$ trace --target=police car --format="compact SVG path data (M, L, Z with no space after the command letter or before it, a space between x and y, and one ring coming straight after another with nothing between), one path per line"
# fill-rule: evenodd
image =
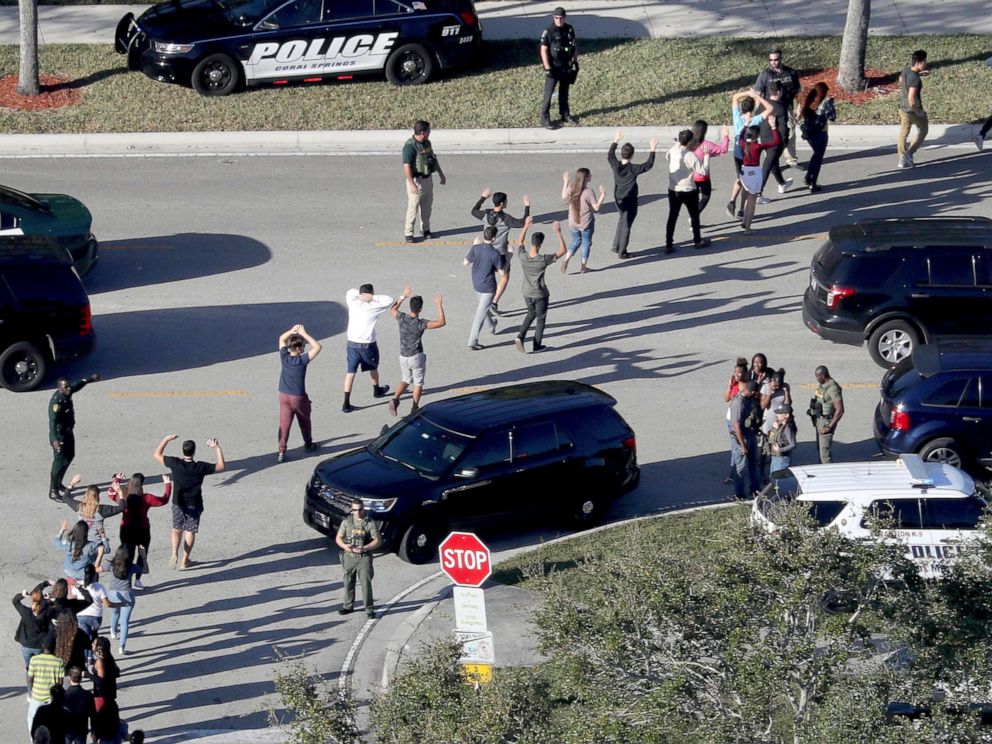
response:
M905 546L907 557L916 562L923 578L939 578L943 567L956 558L967 543L981 539L980 523L987 505L972 478L957 468L943 463L925 462L917 455L903 455L899 460L790 467L772 474L772 481L755 499L752 509L752 521L774 532L776 513L783 502L797 500L807 505L813 519L821 526L837 529L841 534L857 540L875 539L871 524L881 522L892 528L880 530L880 539Z
M476 58L482 42L481 26L472 0L259 0L167 0L152 7L136 18L130 12L119 21L115 36L115 51L126 55L129 69L140 70L155 80L192 86L199 94L211 96L227 95L242 85L280 85L295 81L349 80L358 75L383 73L395 85L419 85L429 80L437 70L465 66Z

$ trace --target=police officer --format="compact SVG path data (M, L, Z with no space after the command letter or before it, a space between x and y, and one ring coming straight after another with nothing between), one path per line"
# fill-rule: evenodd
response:
M404 229L404 240L408 243L415 243L414 230L418 213L421 221L422 234L425 240L433 236L430 228L433 200L433 174L437 172L441 186L446 185L446 179L429 139L431 128L429 122L419 119L414 126L413 136L406 141L402 150L402 161L408 201Z
M541 125L548 129L556 129L550 118L550 107L552 95L557 84L558 87L558 102L561 119L567 124L577 124L576 120L571 116L569 106L569 90L578 71L576 39L573 27L565 21L566 13L563 7L556 7L553 12L553 24L543 30L540 41L540 53L546 79L541 114Z
M363 500L356 498L351 501L351 514L342 521L336 536L336 543L342 551L341 560L344 573L344 585L345 593L344 602L338 613L344 615L353 611L356 577L361 581L365 609L367 616L371 618L375 617L372 590L373 569L372 552L381 545L381 538L377 525L365 515Z
M831 378L826 366L818 366L814 372L818 385L812 400L809 413L814 420L814 425L816 429L819 454L821 463L828 463L832 462L831 450L833 437L836 427L844 413L844 406L842 396L842 390L839 384Z
M58 379L56 392L52 395L49 405L49 438L53 453L53 462L51 472L49 498L56 501L62 501L61 492L66 490L62 482L64 476L74 458L75 450L74 429L75 419L72 395L90 382L95 382L100 379L98 374L92 374L89 378L83 379L72 385L67 378Z

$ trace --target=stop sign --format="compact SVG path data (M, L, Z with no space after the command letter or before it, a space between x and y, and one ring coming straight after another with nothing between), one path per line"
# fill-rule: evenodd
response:
M489 549L475 534L455 531L449 534L440 544L439 552L442 571L456 584L461 586L480 587L492 573Z

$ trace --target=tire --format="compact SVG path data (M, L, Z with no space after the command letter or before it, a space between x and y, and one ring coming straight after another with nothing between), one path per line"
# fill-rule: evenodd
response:
M581 498L575 501L569 518L570 524L574 529L581 530L590 528L599 524L604 520L609 503L609 498L604 495L604 488L602 483L593 482L584 488L585 492Z
M432 560L436 555L441 536L444 531L437 522L425 517L419 517L408 528L401 539L398 551L399 557L406 562L416 565L422 565Z
M926 443L921 449L919 454L924 461L945 463L961 469L964 460L961 449L957 442L951 438L939 438Z
M419 44L406 44L394 51L387 61L385 68L386 76L389 81L398 86L421 85L429 80L433 72L434 62L432 54L423 46Z
M8 347L0 356L0 384L7 389L16 392L24 392L32 390L39 386L43 380L47 370L47 357L37 346L28 342L19 342Z
M900 362L909 357L919 342L919 333L911 324L903 320L894 320L883 323L873 331L868 340L869 352L874 362L882 367L891 369Z
M233 92L239 85L241 78L241 73L238 63L227 55L218 53L210 55L201 60L194 68L191 79L192 87L200 94L206 96L222 96Z

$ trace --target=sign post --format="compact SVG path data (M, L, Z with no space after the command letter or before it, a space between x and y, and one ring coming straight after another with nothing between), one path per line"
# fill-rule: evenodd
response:
M478 685L492 680L492 665L495 660L493 636L487 627L484 593L480 586L492 575L491 554L487 546L474 534L456 531L448 535L439 546L441 569L456 585L453 591L456 622L455 639L462 647L461 661L466 682Z

